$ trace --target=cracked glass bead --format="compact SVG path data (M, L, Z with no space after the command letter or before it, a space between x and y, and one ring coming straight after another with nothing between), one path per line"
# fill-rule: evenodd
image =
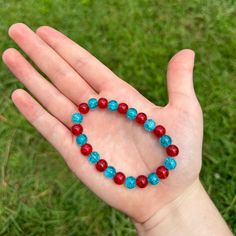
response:
M113 111L117 110L118 106L118 102L114 100L110 100L112 101L109 101L108 105L108 109L111 111Z
M137 110L134 108L129 108L126 114L126 117L130 120L134 120L136 118L137 114Z
M90 155L89 153L88 160L91 164L95 164L99 161L100 157L99 153L95 151L93 151Z
M175 168L177 164L175 159L171 157L167 157L164 162L164 166L169 170L175 169Z
M83 120L83 115L80 113L75 113L73 114L71 119L74 124L80 124Z
M115 176L116 172L115 168L111 166L108 166L104 172L105 177L109 178L113 178Z
M84 134L80 134L80 135L76 137L76 141L78 145L79 143L80 146L84 145L87 141L87 136Z
M164 147L168 147L172 142L172 141L170 137L171 136L165 135L164 135L159 139L161 140L159 140L161 145Z
M135 186L136 188L136 179L132 176L130 176L126 178L125 182L125 186L130 189L134 188Z
M148 176L148 182L153 185L155 185L159 183L160 181L159 177L155 174L157 173L152 172L154 173L150 173Z
M90 109L95 109L98 105L98 100L96 98L92 98L88 100L88 105Z
M145 121L144 126L145 130L147 130L149 132L153 131L156 126L156 124L154 120L153 119L149 119Z

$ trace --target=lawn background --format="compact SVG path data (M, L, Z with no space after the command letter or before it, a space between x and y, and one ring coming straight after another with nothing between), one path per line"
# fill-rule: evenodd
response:
M201 174L201 178L209 194L232 229L236 233L236 121L236 56L236 1L231 0L157 0L144 1L134 0L65 1L61 0L27 1L6 1L0 0L0 49L1 53L8 47L17 47L7 36L8 27L14 22L23 22L35 29L41 25L50 25L62 31L90 51L122 78L132 84L143 94L154 102L164 106L167 102L166 83L165 77L167 62L174 53L183 48L190 48L196 51L196 63L194 77L195 88L204 113L204 126L203 166ZM135 235L135 231L129 219L117 211L109 207L96 197L73 176L57 153L25 120L15 108L10 99L11 92L16 88L22 87L1 62L0 70L0 235L113 235Z

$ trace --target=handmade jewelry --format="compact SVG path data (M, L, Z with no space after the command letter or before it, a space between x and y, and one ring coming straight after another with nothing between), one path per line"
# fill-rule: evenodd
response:
M170 136L166 134L166 129L161 125L156 125L156 122L152 119L148 119L146 114L142 112L138 113L138 111L134 108L129 108L126 103L119 103L115 100L111 100L109 101L105 98L90 98L87 103L83 103L79 104L78 108L79 112L74 113L71 119L74 124L71 129L72 132L75 136L76 142L80 147L81 153L88 158L89 163L94 165L98 172L103 172L105 177L112 179L118 185L124 184L128 189L132 189L136 187L143 188L147 186L148 184L153 185L157 185L160 181L160 179L165 179L169 176L169 171L175 169L177 164L174 158L178 155L179 151L178 147L176 145L172 144L172 140ZM134 121L139 124L143 126L146 131L151 132L158 138L160 143L166 150L167 156L164 160L163 165L159 166L155 171L151 172L148 176L140 175L137 177L130 176L126 177L124 173L116 171L116 170L113 166L109 166L106 160L101 158L99 153L96 151L94 151L92 145L88 143L88 138L83 132L83 128L81 124L85 116L89 111L98 108L103 109L108 108L108 110L113 112L116 111L121 114L126 116L130 120Z

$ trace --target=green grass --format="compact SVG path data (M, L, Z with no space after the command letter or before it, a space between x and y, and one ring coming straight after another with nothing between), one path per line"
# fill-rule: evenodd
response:
M167 62L174 53L183 48L193 48L196 52L196 63L194 79L196 91L204 113L205 128L204 132L203 163L201 178L208 192L232 229L236 234L236 139L236 111L236 62L235 58L236 48L236 2L232 0L175 0L141 1L131 0L107 1L103 0L95 1L84 0L78 1L49 0L39 1L0 0L0 49L1 53L8 47L16 47L7 35L8 27L15 22L24 22L35 29L41 25L50 25L62 31L89 50L121 77L133 85L142 93L151 100L161 105L166 104L167 99L165 75ZM10 99L11 92L18 87L22 87L1 62L0 67L0 201L0 235L135 235L135 231L129 219L107 206L78 181L68 169L59 155L53 149L17 112Z

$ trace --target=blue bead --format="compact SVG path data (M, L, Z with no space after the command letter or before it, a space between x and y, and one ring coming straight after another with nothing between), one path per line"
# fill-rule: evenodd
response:
M108 109L112 111L113 111L117 110L118 106L118 102L114 100L110 100L112 101L109 101L108 105Z
M167 135L163 135L160 139L161 140L159 140L161 145L164 147L168 147L172 142L171 137Z
M168 169L171 170L175 169L175 168L177 164L175 159L171 157L167 157L164 162L164 166Z
M127 118L131 120L134 120L136 117L138 112L137 111L135 108L129 108L126 114Z
M155 174L157 173L152 172L154 173L150 173L148 176L148 182L153 185L155 185L159 183L160 181L159 177Z
M104 172L105 177L109 178L113 178L116 174L116 171L114 167L110 166L108 166Z
M145 121L144 126L145 130L149 131L149 132L153 131L156 126L156 122L154 120L150 119L149 119Z
M94 151L88 156L88 161L92 164L96 164L100 158L100 156L98 152Z
M125 182L125 186L130 189L134 188L136 185L136 179L134 177L130 176L126 178Z
M92 98L88 100L88 105L90 109L95 109L98 105L98 100L96 98Z
M73 114L71 119L74 124L80 124L83 120L83 115L80 113L75 113Z
M81 146L85 144L86 142L87 144L87 136L84 134L80 134L80 135L76 137L76 141L78 145L79 144Z

